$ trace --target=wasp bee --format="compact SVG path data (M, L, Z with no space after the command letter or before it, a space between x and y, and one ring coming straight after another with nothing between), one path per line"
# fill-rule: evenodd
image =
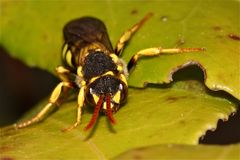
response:
M57 74L62 81L56 86L51 95L48 103L42 110L29 120L15 125L18 128L23 128L41 120L57 103L60 96L65 88L71 89L75 88L79 89L77 101L77 115L75 123L71 126L63 130L68 131L79 125L81 121L82 109L85 103L95 106L91 120L85 128L86 130L93 127L98 117L99 113L103 111L113 125L116 121L113 117L113 113L117 112L122 104L126 101L128 90L128 85L127 80L129 72L133 69L140 57L149 56L158 56L162 54L172 54L197 51L203 51L203 48L176 48L164 49L160 47L150 48L141 50L132 56L127 65L121 58L119 58L124 47L133 35L153 14L149 13L141 20L125 32L123 34L118 41L115 48L113 48L108 35L107 30L104 24L101 20L91 17L84 17L70 21L64 27L63 31L65 43L63 44L62 55L63 65L56 68Z

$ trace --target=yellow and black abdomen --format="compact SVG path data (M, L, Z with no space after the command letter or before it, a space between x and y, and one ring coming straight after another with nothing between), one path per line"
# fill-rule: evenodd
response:
M82 18L76 19L71 21L65 25L63 31L65 43L63 47L62 57L64 65L69 67L73 69L78 69L76 68L84 63L84 61L85 57L89 54L89 50L94 50L98 48L106 51L109 53L113 53L113 49L107 33L107 30L103 22L98 19L90 17L84 17Z

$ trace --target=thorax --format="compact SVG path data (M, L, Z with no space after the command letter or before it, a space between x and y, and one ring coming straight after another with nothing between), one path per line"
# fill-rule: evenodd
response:
M88 50L88 54L84 57L83 62L81 63L83 78L87 81L92 80L90 79L95 78L101 76L107 72L112 71L113 73L117 73L117 66L113 61L109 54L99 50Z

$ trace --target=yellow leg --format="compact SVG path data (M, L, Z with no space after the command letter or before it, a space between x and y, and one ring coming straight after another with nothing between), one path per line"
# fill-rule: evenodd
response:
M75 82L75 83L80 89L85 83L85 81L83 80L82 69L81 71L82 67L78 67L77 72L77 74L73 73L69 70L66 68L62 66L58 66L56 69L56 71L58 75L58 76L62 81L69 82Z
M123 49L128 40L130 40L130 39L135 32L142 26L145 22L146 21L153 15L152 13L148 13L145 17L129 29L125 32L123 34L118 41L116 46L115 49L115 53L118 57L121 53L121 52Z
M66 68L62 66L58 66L56 69L57 74L59 78L63 81L67 82L70 81L74 81L77 77L77 75L73 73L69 70Z
M83 107L85 98L84 97L85 87L82 87L79 92L78 97L78 101L77 114L77 118L75 123L71 126L62 130L64 132L69 131L73 129L79 125L81 121L82 107Z
M204 51L206 49L202 48L176 48L164 49L160 47L155 47L157 48L152 48L144 49L138 52L134 55L132 57L128 64L128 70L131 71L134 66L135 66L137 62L140 57L154 56L158 56L162 54L177 54L182 53L189 52Z
M19 124L15 124L15 126L17 129L26 127L41 120L46 114L51 108L52 110L52 108L57 101L60 96L63 86L64 87L72 88L72 86L70 82L60 82L55 88L52 93L50 97L49 102L42 110L29 120L26 121Z

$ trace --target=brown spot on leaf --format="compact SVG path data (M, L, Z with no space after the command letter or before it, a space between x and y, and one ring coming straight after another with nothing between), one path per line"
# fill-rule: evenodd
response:
M179 97L175 96L170 96L166 98L166 101L170 103L173 103L180 99L184 99L188 97L186 96L177 96Z
M0 160L14 160L14 158L8 157L1 157Z
M215 26L212 28L216 31L221 31L223 29L219 26Z
M233 40L240 41L240 36L235 34L228 34L228 37L232 39Z
M136 15L138 12L138 10L137 9L133 9L131 12L132 15Z
M132 157L132 159L136 160L134 159L138 160L143 159L142 152L143 151L146 149L143 147L139 148L137 148L132 151L134 151Z
M135 160L143 159L142 158L142 156L137 153L135 153L132 158Z
M135 150L135 151L140 152L140 153L146 149L144 147L140 147L136 149Z
M4 146L0 146L0 153L2 153L10 150L10 147L3 145Z
M43 34L43 35L42 37L44 41L47 41L49 39L47 34Z
M186 123L186 121L184 120L180 120L179 123L183 125L187 124Z

